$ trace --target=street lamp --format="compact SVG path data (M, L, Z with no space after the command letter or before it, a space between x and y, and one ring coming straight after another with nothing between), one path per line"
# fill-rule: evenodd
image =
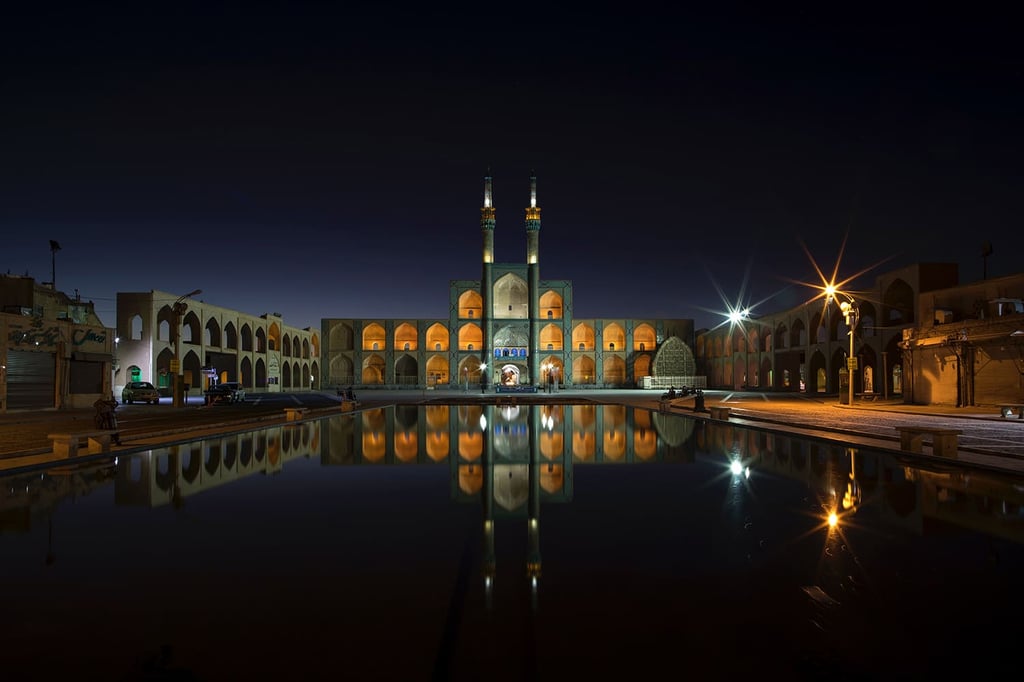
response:
M857 367L857 362L854 354L855 350L855 329L859 316L859 310L853 297L848 294L830 287L825 290L829 300L834 300L839 296L844 296L847 300L839 302L839 308L843 315L849 331L850 343L849 355L847 359L848 393L848 404L853 405L854 389L854 371Z
M181 326L182 318L188 308L184 300L201 294L202 290L198 289L176 298L172 308L175 318L174 326L175 334L175 350L171 368L173 376L173 407L183 407L183 395L181 357Z
M486 378L485 371L487 368L487 363L481 363L480 368L480 378L481 392L483 395L486 391Z

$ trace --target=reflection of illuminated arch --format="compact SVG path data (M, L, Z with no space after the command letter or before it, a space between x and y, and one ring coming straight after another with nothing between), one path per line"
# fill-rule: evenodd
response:
M547 291L540 296L539 302L540 314L542 319L561 319L563 316L563 299L559 294L553 291Z
M460 431L458 435L458 451L461 458L468 461L476 461L482 456L483 448L483 434L477 429L474 430Z
M503 464L494 466L493 475L494 500L502 508L509 511L513 511L523 506L529 498L529 466L521 464Z
M376 323L372 323L364 327L362 334L362 350L384 350L386 345L386 336L384 327Z
M623 459L626 453L626 405L605 405L601 407L603 432L602 437L603 444L602 449L606 460L619 461Z
M580 323L575 326L572 332L572 350L579 351L592 351L595 347L595 334L594 329L590 324Z
M561 491L564 485L564 471L562 465L554 464L549 462L540 466L540 485L543 490L549 494L553 494Z
M409 430L396 430L394 437L394 446L395 456L399 461L406 462L415 462L417 457L419 445L417 433L414 428Z
M482 487L483 479L483 467L479 465L469 464L463 464L458 467L459 490L464 493L472 495L479 493Z
M483 333L479 325L468 323L461 326L459 330L459 350L479 350L483 348Z
M362 455L365 460L372 462L381 461L386 455L386 428L385 417L383 408L376 409L364 410L360 416L362 437Z
M573 405L572 410L572 422L573 426L572 441L572 453L574 458L583 461L592 461L596 451L596 437L595 433L596 419L596 405Z
M475 291L467 291L460 295L458 303L459 313L459 318L465 318L480 319L482 316L482 298L479 292Z
M562 457L564 445L564 437L561 431L554 431L542 430L539 437L539 447L540 453L544 458L551 459L559 459Z

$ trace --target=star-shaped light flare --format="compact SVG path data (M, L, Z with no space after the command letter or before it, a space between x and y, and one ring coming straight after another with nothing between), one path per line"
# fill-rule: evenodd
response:
M818 264L804 242L800 241L801 246L811 262L820 280L820 284L789 279L792 283L811 288L817 292L803 304L807 305L821 299L823 311L831 301L852 300L856 297L852 294L857 293L857 298L864 298L860 292L851 292L846 287L868 272L891 258L890 256L839 281L838 274L848 237L848 231L844 236L833 268L830 276L826 276L822 269Z

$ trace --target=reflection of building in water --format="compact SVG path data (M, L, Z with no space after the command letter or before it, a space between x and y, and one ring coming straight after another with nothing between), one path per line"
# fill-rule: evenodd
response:
M322 421L313 420L213 438L161 448L121 457L117 468L115 500L118 504L150 506L169 504L180 505L186 498L256 473L265 474L279 472L286 462L298 458L307 458L319 453Z
M414 405L367 409L345 418L326 420L324 428L323 460L328 464L438 463L458 458L467 461L479 459L482 454L485 435L491 438L497 460L501 463L504 453L517 452L528 439L535 439L541 456L553 461L565 457L580 463L608 463L692 459L694 424L692 420L657 414L647 409L586 403L574 405L507 404L494 406L487 430L482 430L480 425L486 409L485 405Z
M1024 488L1016 484L1017 478L997 474L962 471L932 471L924 461L917 467L908 466L907 462L884 453L744 428L734 425L709 421L699 433L697 447L711 457L720 456L725 465L737 456L755 472L775 474L803 482L826 502L842 513L868 507L888 523L922 535L926 534L927 524L939 520L1024 543Z

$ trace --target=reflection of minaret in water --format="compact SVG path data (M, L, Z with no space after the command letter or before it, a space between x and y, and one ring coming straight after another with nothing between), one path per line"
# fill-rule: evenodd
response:
M492 605L493 584L496 571L496 563L494 529L494 468L490 440L488 436L488 417L492 407L484 406L484 412L481 416L481 427L483 438L481 460L483 482L482 489L483 523L483 574L486 606L489 611Z
M529 447L529 485L528 508L528 543L526 567L527 577L530 583L532 607L536 608L537 589L541 572L541 558L539 536L539 521L541 492L540 483L540 468L539 445L540 421L541 410L535 405L530 414L531 423Z

